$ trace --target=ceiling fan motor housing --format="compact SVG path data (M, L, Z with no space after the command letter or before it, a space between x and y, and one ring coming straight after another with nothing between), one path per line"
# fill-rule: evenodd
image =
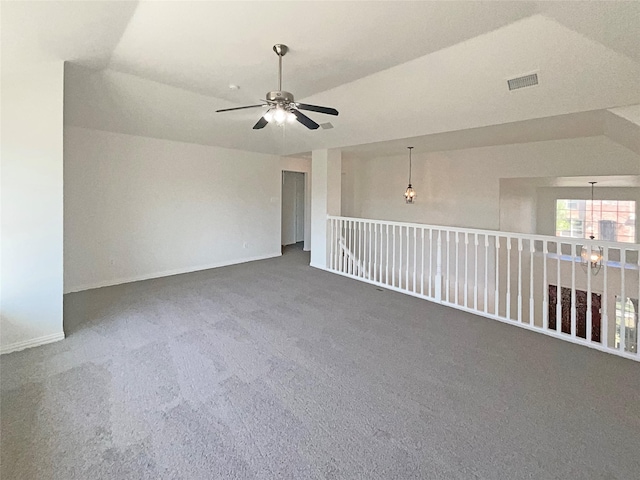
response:
M292 93L284 91L270 91L272 92L267 92L266 97L267 102L272 102L276 103L280 105L284 105L294 103L294 97Z

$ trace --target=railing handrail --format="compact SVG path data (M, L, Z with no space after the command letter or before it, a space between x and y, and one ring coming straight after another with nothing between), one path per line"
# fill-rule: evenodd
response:
M447 231L458 233L468 233L506 237L547 242L581 245L589 245L628 250L640 250L640 243L616 242L593 239L595 240L569 237L561 237L537 234L527 234L497 230L476 229L459 227L408 222L402 222L370 219L364 218L328 215L326 219L346 220L371 223L381 225L386 225L429 229Z

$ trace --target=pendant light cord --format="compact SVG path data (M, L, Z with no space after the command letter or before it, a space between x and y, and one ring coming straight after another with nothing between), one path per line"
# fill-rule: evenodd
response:
M591 185L591 219L592 227L591 225L592 230L590 238L593 240L595 238L594 233L594 204L594 186L596 182L591 181L593 182L589 182Z
M411 185L412 169L412 149L415 147L407 147L409 150L409 162L410 160L409 167L409 185Z

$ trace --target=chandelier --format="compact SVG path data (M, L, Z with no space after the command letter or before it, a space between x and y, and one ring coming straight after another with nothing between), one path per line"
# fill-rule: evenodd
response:
M603 259L603 247L591 244L582 246L581 253L581 264L583 269L586 273L590 271L593 276L597 275L602 267ZM597 182L592 181L591 183L591 235L589 236L590 240L594 240L595 238L593 234L594 230L594 216L593 212L594 200L594 186Z
M406 204L413 204L416 197L416 193L412 186L411 182L412 160L411 154L414 147L407 147L409 151L409 179L408 186L404 194Z

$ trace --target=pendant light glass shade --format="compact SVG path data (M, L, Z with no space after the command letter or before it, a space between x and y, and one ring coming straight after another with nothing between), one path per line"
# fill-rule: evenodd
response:
M597 275L602 267L603 259L603 248L599 246L590 244L591 245L583 245L580 254L582 267L585 273L591 272L592 275ZM596 182L589 182L591 185L591 227L593 232L594 224L593 210L594 198L594 186ZM596 239L592 233L589 238L592 240Z
M409 184L404 194L406 203L411 204L412 204L416 196L415 190L413 189L411 184Z
M407 147L409 150L409 181L408 186L404 194L406 204L413 204L416 197L416 193L412 186L411 181L411 174L412 160L411 155L413 147Z
M581 251L581 264L584 271L588 273L590 271L594 276L597 275L602 267L603 257L603 248L596 245L583 245ZM591 235L589 239L593 240L595 236Z
M269 109L262 117L268 122L274 122L278 126L282 126L286 123L292 123L296 121L296 116L290 111L288 111L279 106Z

